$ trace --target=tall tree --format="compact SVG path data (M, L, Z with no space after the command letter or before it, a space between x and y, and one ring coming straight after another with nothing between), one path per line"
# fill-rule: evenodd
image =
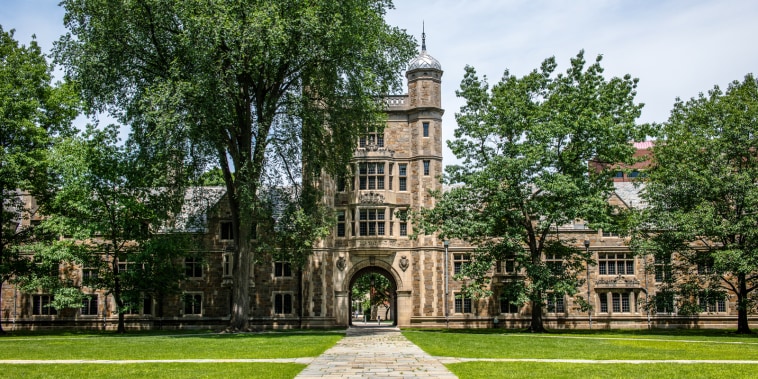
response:
M486 274L496 260L514 259L525 278L507 283L505 290L518 303L531 303L531 332L543 332L542 311L548 296L574 295L581 283L578 274L590 259L570 237L557 233L557 227L581 219L600 223L609 221L608 197L613 188L610 169L589 170L588 162L612 163L629 162L633 153L632 141L644 137L635 123L642 105L634 103L637 81L629 76L607 80L602 76L601 55L588 67L581 51L572 61L565 74L554 75L557 66L554 58L545 59L540 68L518 79L506 70L501 81L490 90L486 81L478 78L473 67L467 67L458 95L467 101L456 116L458 124L455 138L447 144L461 161L462 165L448 166L446 180L455 185L448 192L437 194L439 199L434 209L422 211L419 220L424 230L440 230L443 237L462 239L476 246L469 263L464 266L462 274L471 280L464 288L469 295L480 297L491 293Z
M47 169L47 152L56 137L71 131L71 121L77 114L77 98L69 85L51 84L51 69L34 38L27 47L14 40L14 30L6 32L0 25L0 192L2 196L2 209L0 216L0 295L4 283L15 276L29 272L29 261L23 247L35 240L33 225L29 222L37 210L31 197L41 202L49 191Z
M677 99L668 121L660 126L660 135L652 153L652 165L647 173L643 195L649 205L642 212L634 245L637 250L677 264L672 264L671 290L679 295L679 308L682 313L706 311L701 306L724 297L726 290L737 295L738 333L750 333L747 314L754 309L758 282L758 83L752 75L747 75L742 82L733 81L724 92L717 86L707 93L685 102Z
M230 329L243 330L249 326L251 265L255 249L252 239L257 218L263 217L259 193L266 178L282 179L288 167L307 160L309 174L284 179L318 178L320 172L334 173L345 170L358 133L367 125L375 125L381 113L381 97L400 85L398 74L413 52L412 37L384 23L383 14L393 4L387 0L363 0L306 2L295 0L174 1L160 0L64 0L66 25L72 33L59 41L57 55L67 68L66 73L82 85L83 97L94 110L109 110L132 128L132 139L154 151L176 146L211 157L222 170L230 206L236 253L233 263L233 303ZM276 159L275 145L295 137L301 139L294 159Z
M125 333L124 314L141 305L138 299L146 294L164 295L175 288L183 273L176 260L192 249L188 242L161 233L178 212L184 194L181 188L166 187L166 179L170 174L158 175L159 170L143 164L138 150L129 145L118 144L118 127L112 125L100 130L90 127L84 135L66 139L57 144L53 152L54 168L60 189L44 206L43 211L49 218L48 227L83 243L76 244L76 260L91 274L83 286L105 289L113 298L118 310L118 333Z

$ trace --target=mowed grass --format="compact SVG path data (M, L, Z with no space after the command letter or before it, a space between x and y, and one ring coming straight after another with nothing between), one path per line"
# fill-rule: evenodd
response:
M467 362L456 364L447 365L448 369L461 379L537 378L575 379L596 378L623 378L627 379L648 378L725 378L733 379L742 378L755 378L758 372L758 364L688 364L668 363L646 364L589 364L537 362Z
M96 333L92 334L58 334L11 336L0 337L0 360L160 360L183 359L256 359L316 357L335 344L345 334L340 332L318 331L276 332L241 334L189 333L175 334L134 333L122 335Z
M402 333L410 340L432 355L438 356L473 358L542 359L633 360L746 360L758 362L758 335L743 336L721 331L650 331L556 332L538 335L497 330L445 330L431 331L407 330ZM477 361L446 365L449 369L461 379L496 378L726 378L755 378L758 374L758 364L680 363L584 363L562 362L500 362Z
M238 334L220 334L194 331L165 333L147 332L136 332L120 335L110 333L62 332L26 333L0 336L0 360L163 360L186 359L259 359L316 357L332 346L345 335L342 331L294 331ZM307 366L303 364L254 362L250 363L227 362L211 363L177 362L145 363L76 363L0 364L0 378L101 378L105 377L132 378L222 378L231 377L261 379L293 378Z
M431 355L440 356L474 358L500 358L575 359L608 360L614 359L637 360L758 360L758 335L740 336L726 332L694 333L672 331L668 334L651 333L595 332L582 334L578 332L538 334L465 330L429 331L407 330L402 333L409 339Z
M258 379L292 379L307 366L306 365L290 363L140 363L138 364L44 364L28 365L4 364L0 366L0 378L116 378L120 379L131 378L171 379L176 378L235 378Z

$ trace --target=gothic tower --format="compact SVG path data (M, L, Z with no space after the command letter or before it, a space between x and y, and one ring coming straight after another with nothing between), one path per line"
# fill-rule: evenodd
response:
M441 189L442 161L442 133L441 78L443 73L440 62L427 53L424 33L420 53L409 62L407 72L407 94L387 96L384 100L387 119L384 129L368 130L357 142L351 165L352 177L342 181L336 179L326 192L325 202L334 208L337 224L331 236L325 239L313 256L304 276L303 308L304 326L349 325L357 300L351 298L351 287L357 278L367 274L382 275L392 283L393 293L389 302L391 320L399 326L410 326L415 318L438 317L442 314L442 245L434 235L411 238L413 227L406 217L409 211L435 206L428 191Z

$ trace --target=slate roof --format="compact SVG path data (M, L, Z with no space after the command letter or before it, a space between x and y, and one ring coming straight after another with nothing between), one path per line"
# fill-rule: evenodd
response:
M645 208L646 204L640 196L641 193L644 188L644 184L636 182L614 182L614 193L628 208Z
M207 216L210 208L214 207L226 193L226 187L190 187L185 191L184 200L180 213L172 221L172 225L167 225L160 229L163 232L198 233L207 232Z

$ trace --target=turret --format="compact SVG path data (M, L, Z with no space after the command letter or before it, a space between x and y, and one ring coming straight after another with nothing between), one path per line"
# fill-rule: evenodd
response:
M441 108L441 79L443 72L439 61L426 52L425 33L422 33L422 46L420 54L410 61L406 75L408 82L408 94L411 108L421 108L426 107Z

